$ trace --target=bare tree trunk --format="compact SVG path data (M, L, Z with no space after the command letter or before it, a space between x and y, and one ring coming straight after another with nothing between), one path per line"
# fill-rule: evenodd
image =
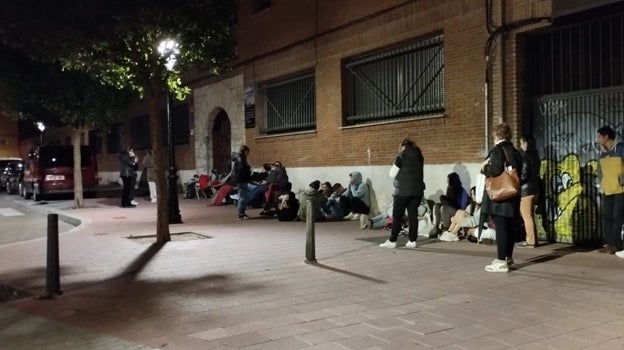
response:
M75 208L84 208L83 186L82 175L81 152L81 135L85 127L81 126L72 128L72 137L73 153L74 165L73 169L74 177L74 204Z
M163 87L154 81L150 87L146 89L146 98L149 102L150 140L153 151L155 167L154 168L156 174L157 202L157 229L156 231L157 243L162 244L171 240L169 226L168 195L166 177L166 159L163 145L162 134L162 121L159 103L162 99L163 93Z

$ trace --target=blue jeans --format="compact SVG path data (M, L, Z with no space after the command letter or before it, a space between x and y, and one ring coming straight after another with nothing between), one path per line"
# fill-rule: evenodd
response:
M239 199L237 205L237 212L239 216L244 215L247 205L248 191L249 193L248 183L242 183L238 184L238 189Z
M342 219L345 215L344 211L341 205L338 201L332 200L327 200L326 202L321 205L321 209L327 214L332 216L335 218Z

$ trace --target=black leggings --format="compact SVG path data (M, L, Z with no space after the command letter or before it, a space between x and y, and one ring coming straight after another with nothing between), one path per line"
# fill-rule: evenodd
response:
M491 215L495 225L496 236L497 250L497 259L505 261L507 258L511 259L513 255L513 251L515 243L515 237L513 229L515 220L515 218L501 216Z
M122 176L123 187L122 192L122 199L121 203L122 207L126 207L131 205L131 201L132 201L134 197L133 193L134 185L135 182L133 177Z

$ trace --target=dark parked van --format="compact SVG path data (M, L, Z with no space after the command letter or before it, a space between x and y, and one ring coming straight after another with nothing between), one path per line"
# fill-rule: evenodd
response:
M73 146L69 145L49 145L45 146L39 146L29 152L24 171L23 183L20 187L20 193L24 198L28 198L32 197L36 200L40 200L45 197L56 194L70 194L74 192L73 159ZM89 192L95 189L99 182L99 177L96 158L94 153L90 147L86 146L81 146L81 155L82 177L83 191Z

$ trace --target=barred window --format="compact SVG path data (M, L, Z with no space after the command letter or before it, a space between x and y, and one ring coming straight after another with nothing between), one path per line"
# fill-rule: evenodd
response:
M266 134L273 134L298 131L311 130L315 129L316 125L315 108L315 79L314 75L306 75L283 81L266 86L259 91L263 94L264 123L262 132Z
M350 125L387 120L395 120L408 117L423 116L444 112L444 55L443 34L426 39L397 48L358 59L345 64L346 89L345 93L346 107L346 124Z

